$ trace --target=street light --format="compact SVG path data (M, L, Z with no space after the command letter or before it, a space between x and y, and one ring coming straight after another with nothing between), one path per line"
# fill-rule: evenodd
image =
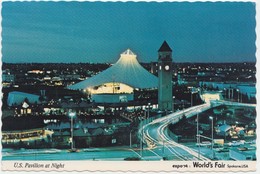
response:
M142 117L140 118L141 124L141 132L140 145L140 156L143 157L143 138L144 134L143 125L143 118Z
M74 112L69 112L69 116L71 119L71 150L74 150L73 137L73 128L74 130L73 125L73 120L76 115L76 113Z
M163 158L165 155L165 140L163 140Z
M183 113L184 113L184 100L181 100Z
M239 89L237 89L238 95L238 103L239 101Z
M232 87L231 91L232 89L231 94L231 101L235 100L234 99L234 89Z
M231 92L231 87L229 87L228 90L228 98L231 99L231 95L230 90Z
M173 113L174 111L174 102L175 96L171 97L173 98Z
M149 115L150 113L149 112L151 103L148 103L148 110L147 117L149 120Z
M193 93L191 89L191 108L193 105L193 94L192 96Z
M212 133L211 138L212 142L211 142L212 156L212 160L214 157L213 144L214 143L213 139L214 140L213 134L214 122L214 118L211 116L209 116L209 118L211 121L211 135Z
M227 93L226 88L222 89L224 90L224 98L227 99Z
M133 128L130 132L130 148L132 148L132 134Z
M198 151L199 152L198 155L198 159L200 159L200 141L199 128L199 112L201 112L201 110L197 110L197 143L199 148Z
M187 87L190 88L191 94L191 108L193 105L193 87Z

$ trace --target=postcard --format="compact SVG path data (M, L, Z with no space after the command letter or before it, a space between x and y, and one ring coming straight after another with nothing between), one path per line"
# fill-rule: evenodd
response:
M238 172L257 173L258 156L257 151L257 80L257 5L256 1L193 2L169 1L162 2L128 1L124 2L78 1L6 1L1 2L1 28L2 72L1 143L1 168L2 172L38 172L42 171L55 172L207 172Z

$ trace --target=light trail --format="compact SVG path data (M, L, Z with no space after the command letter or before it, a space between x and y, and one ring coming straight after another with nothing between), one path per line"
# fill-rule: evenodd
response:
M184 160L190 159L194 160L194 159L207 161L211 159L209 159L201 155L199 159L198 158L198 152L193 150L192 149L188 147L175 142L170 137L167 132L167 128L169 124L173 123L173 124L178 122L182 117L184 115L188 118L192 117L192 116L196 115L197 112L202 112L210 108L212 108L211 107L210 103L206 103L201 105L188 108L184 110L175 112L164 117L154 120L151 122L143 126L139 131L140 134L140 130L145 129L143 142L145 143L145 141L151 150L152 148L149 146L154 145L153 149L160 147L157 145L163 145L165 144L161 142L167 142L166 148L174 155L178 158ZM230 105L240 105L244 106L245 104L244 103L240 103L223 101L214 101L212 102L215 106L223 104ZM152 137L152 136L149 131L151 126L156 128L158 138ZM190 157L186 157L176 150L179 148L186 152L190 155ZM159 124L161 126L154 126L155 124ZM251 105L249 106L255 106L253 105L249 104Z
M154 139L156 138L152 138L152 137L149 133L149 128L146 128L150 125L151 127L151 124L148 124L146 125L142 128L146 129L145 131L146 133L144 134L144 138L151 142L151 141L154 142L155 147L152 147L155 148L153 149L158 148L157 144L162 145L164 144L159 140ZM186 159L179 153L174 149L171 150L170 147L167 146L168 150L175 156L181 160L182 160ZM151 148L149 149L147 150L151 150ZM158 128L157 131L159 130ZM158 155L157 153L156 155ZM148 145L149 147L149 144Z
M128 149L138 155L141 159L143 157L138 153L132 149Z
M160 158L162 157L155 152L150 149L148 149L148 150Z
M158 145L162 145L167 148L170 153L176 157L181 160L195 160L193 159L207 161L211 159L209 159L201 155L200 154L200 159L198 159L198 152L195 151L186 146L180 144L176 142L171 139L167 132L167 128L169 124L173 123L173 124L178 122L182 117L185 114L186 117L189 118L196 114L198 111L202 112L210 108L210 104L206 103L198 106L191 107L184 110L175 112L164 117L154 120L151 122L145 125L140 129L139 130L139 136L142 130L143 132L144 130L144 136L143 140L144 144L146 142L149 147L149 150L152 150L151 146L152 142L154 143L154 147L153 148L155 149L159 147ZM156 129L157 138L152 136L152 135L149 131L154 130L152 129ZM186 155L182 155L184 154L179 151L181 150L187 153ZM158 124L159 126L155 125Z

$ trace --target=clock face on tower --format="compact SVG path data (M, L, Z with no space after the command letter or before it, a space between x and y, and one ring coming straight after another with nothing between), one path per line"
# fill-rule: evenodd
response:
M170 68L169 65L165 65L164 67L167 72Z

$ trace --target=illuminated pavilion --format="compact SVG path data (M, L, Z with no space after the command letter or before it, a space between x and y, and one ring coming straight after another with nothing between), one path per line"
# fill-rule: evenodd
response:
M92 98L95 102L102 103L117 103L124 102L133 101L133 95L134 89L154 89L158 87L158 78L149 72L138 63L137 56L129 49L125 50L120 56L119 60L113 65L107 69L100 73L92 77L73 85L72 85L67 88L74 90L83 90L88 92L91 94Z

